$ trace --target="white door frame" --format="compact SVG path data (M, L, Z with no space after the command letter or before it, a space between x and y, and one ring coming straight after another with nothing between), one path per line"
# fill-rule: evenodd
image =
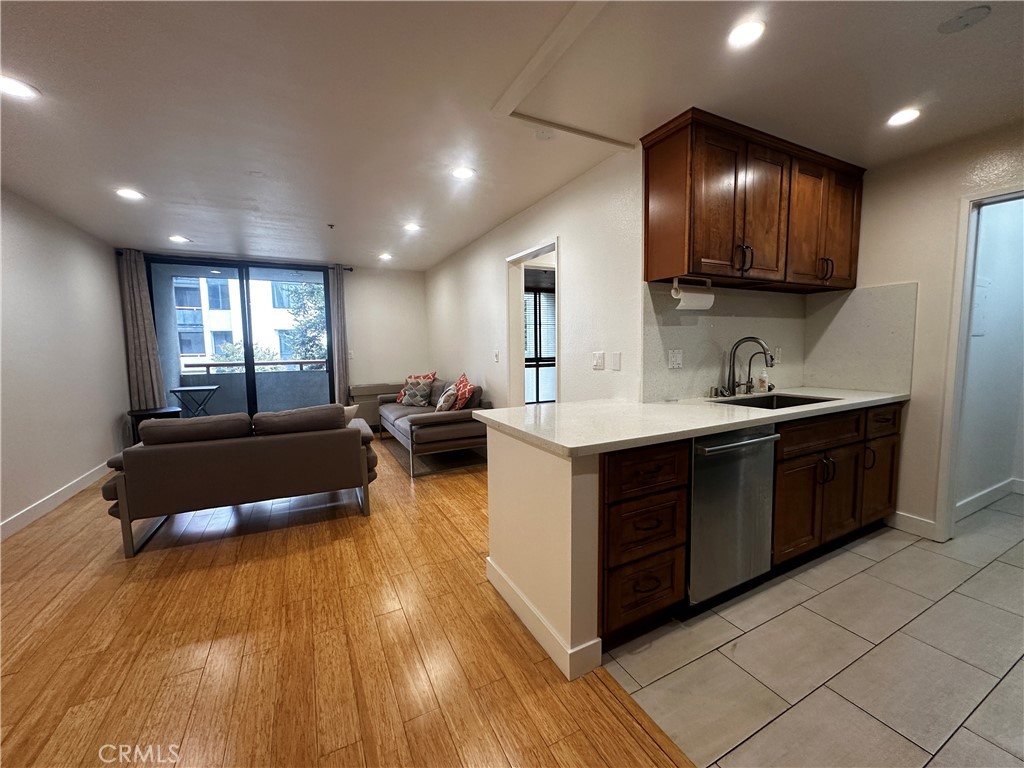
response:
M525 405L524 356L523 334L524 330L523 317L524 272L526 263L540 257L553 252L555 257L556 291L556 360L561 347L560 342L561 313L560 298L561 291L556 287L560 276L558 236L544 240L540 245L526 249L506 258L507 266L507 307L508 351L507 355L508 399L508 407L521 407ZM556 365L556 401L559 397L561 392L561 367Z
M935 533L938 541L945 541L953 536L956 501L957 470L960 459L959 443L961 434L964 388L976 265L977 225L978 215L982 206L1014 199L1024 194L1019 184L990 189L979 196L961 197L960 214L957 238L958 246L951 299L950 329L948 340L947 365L943 404Z

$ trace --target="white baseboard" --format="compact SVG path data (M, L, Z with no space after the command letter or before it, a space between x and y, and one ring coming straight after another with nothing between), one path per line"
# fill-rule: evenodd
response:
M957 503L954 512L954 520L959 520L977 511L986 507L995 501L1012 492L1020 493L1024 491L1020 490L1024 485L1024 481L1018 479L1010 478Z
M904 512L898 511L886 518L886 524L892 527L905 532L935 541L939 540L936 533L936 521L918 517Z
M571 680L589 672L601 665L601 639L597 637L583 644L573 647L567 645L546 619L489 556L487 562L487 574L490 582L513 610L567 678Z
M92 469L66 485L0 523L0 539L5 539L51 511L74 495L95 482L111 471L104 463Z

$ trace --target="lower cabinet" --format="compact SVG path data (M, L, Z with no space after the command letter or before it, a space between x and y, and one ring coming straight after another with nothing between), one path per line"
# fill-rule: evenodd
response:
M829 472L822 486L822 541L828 542L861 527L861 499L862 461L863 449L859 443L824 452L824 460L828 466Z
M827 467L819 454L811 454L777 463L775 473L775 508L773 534L772 564L776 565L820 545L822 540L821 487Z
M864 445L864 463L862 491L862 524L868 524L895 512L899 458L900 438L899 433L867 441Z

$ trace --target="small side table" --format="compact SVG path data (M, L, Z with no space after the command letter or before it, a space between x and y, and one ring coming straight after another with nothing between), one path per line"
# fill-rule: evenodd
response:
M133 444L137 444L140 440L138 429L140 422L147 419L180 418L182 410L180 407L171 406L160 408L132 410L128 411L127 414L131 421Z
M169 389L181 403L187 412L189 417L194 417L202 415L209 415L206 407L210 400L218 389L220 385L204 385L200 386L183 386Z

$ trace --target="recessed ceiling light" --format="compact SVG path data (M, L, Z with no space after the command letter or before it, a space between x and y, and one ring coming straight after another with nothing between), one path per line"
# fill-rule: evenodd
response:
M141 200L145 198L144 194L132 188L121 188L116 190L117 195L123 198L131 200Z
M4 76L0 76L0 91L4 94L20 100L34 100L42 95L39 90L28 84L10 77Z
M403 225L403 229L409 232L416 232L421 230L421 226L417 223L413 222L409 222Z
M729 45L735 48L741 48L746 47L754 43L761 37L765 30L765 23L759 20L751 20L740 24L733 28L730 33L728 39Z
M383 261L389 261L392 259L392 255L389 253L384 252L379 255L379 259Z
M193 241L183 236L179 235L173 235L169 237L169 240L175 243L189 243Z
M917 119L920 115L920 110L912 108L907 108L897 112L890 117L887 122L889 126L901 126L909 123Z
M221 274L221 271L219 270L210 270L211 274L217 274L217 275Z
M475 169L465 166L459 166L452 169L450 172L452 176L458 179L469 179L476 175Z

